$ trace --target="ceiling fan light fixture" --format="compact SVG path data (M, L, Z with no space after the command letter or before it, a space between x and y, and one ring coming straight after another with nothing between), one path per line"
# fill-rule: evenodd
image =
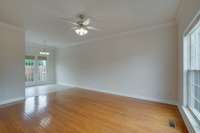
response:
M86 28L82 27L75 29L76 34L81 35L79 36L83 36L87 34L88 32L88 30Z

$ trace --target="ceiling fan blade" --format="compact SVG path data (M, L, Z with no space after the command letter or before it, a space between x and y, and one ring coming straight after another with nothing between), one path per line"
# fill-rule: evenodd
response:
M90 26L87 26L87 29L92 30L94 30L99 31L100 29Z
M88 25L90 24L90 18L87 18L87 19L83 21L83 25L87 26Z
M73 30L75 30L79 27L72 27Z
M64 20L67 22L73 25L77 25L75 26L79 25L75 22L70 21L68 20Z
M66 18L60 18L65 22L67 22L74 25L79 25L77 23L70 20Z

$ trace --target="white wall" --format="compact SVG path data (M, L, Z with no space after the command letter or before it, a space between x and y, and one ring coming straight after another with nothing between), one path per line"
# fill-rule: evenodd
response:
M44 83L48 84L55 84L56 82L56 72L55 59L56 49L52 47L46 47L45 45L45 48L50 54L47 59L48 59L48 66L47 70L48 70L47 82ZM40 55L39 53L42 48L44 48L44 46L41 46L41 45L28 42L27 42L25 50L25 54L28 55L38 56ZM28 83L27 86L29 86ZM42 84L44 84L43 82Z
M163 25L156 27L142 30L123 35L123 34L109 39L94 41L68 48L57 50L57 77L58 83L65 84L69 84L87 88L96 89L94 90L109 92L122 95L156 101L172 103L176 103L177 97L177 71L178 67L177 52L177 29L176 25Z
M1 23L0 24L0 63L1 61L0 68L0 105L10 101L14 101L16 100L23 99L25 94L25 88L24 81L25 83L24 70L24 59L25 35L24 31L21 30L13 26Z

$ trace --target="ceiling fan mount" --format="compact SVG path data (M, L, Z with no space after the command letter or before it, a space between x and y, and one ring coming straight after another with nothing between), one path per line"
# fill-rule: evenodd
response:
M81 19L84 19L85 17L85 15L81 14L80 14L77 16Z

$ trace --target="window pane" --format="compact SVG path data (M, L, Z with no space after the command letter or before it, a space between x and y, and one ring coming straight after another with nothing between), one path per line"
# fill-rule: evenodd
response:
M198 36L197 32L193 32L191 35L191 46L192 44L191 51L191 67L192 69L196 69L200 68L199 65L199 59L198 61L199 57L199 45Z

